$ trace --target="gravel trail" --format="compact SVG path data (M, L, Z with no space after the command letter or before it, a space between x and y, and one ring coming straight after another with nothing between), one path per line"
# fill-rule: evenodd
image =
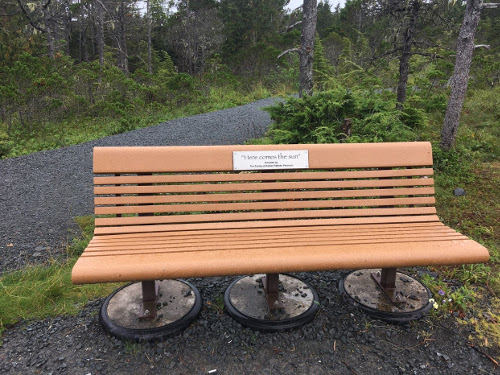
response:
M64 247L65 241L71 239L75 227L73 217L93 214L92 176L92 150L94 146L137 146L242 144L247 139L261 136L271 122L269 115L260 108L274 104L275 99L264 99L244 106L173 120L162 124L60 149L40 152L16 158L0 160L0 210L2 217L0 224L0 273L9 270L18 269L29 263L39 263L59 254Z
M75 374L79 375L114 374L306 374L454 374L500 374L499 370L481 351L498 358L500 353L491 348L473 348L468 345L470 338L476 335L469 326L461 325L450 315L440 319L428 318L406 325L390 325L367 317L340 295L336 286L345 271L303 273L297 275L318 291L321 304L314 321L297 330L279 333L262 333L243 328L221 310L220 302L225 289L234 278L226 277L189 279L199 290L203 298L203 307L199 318L182 333L157 343L133 344L109 336L99 325L98 313L102 300L90 301L76 317L63 316L37 321L24 321L6 330L2 337L4 344L0 348L0 374ZM3 218L0 224L0 272L20 268L29 263L38 263L61 253L64 244L74 230L73 217L92 213L92 147L106 145L183 145L242 144L246 139L260 136L270 123L269 115L259 109L273 103L272 98L236 108L170 121L160 125L61 149L0 161L0 208ZM407 273L418 274L429 271L421 269L407 269Z

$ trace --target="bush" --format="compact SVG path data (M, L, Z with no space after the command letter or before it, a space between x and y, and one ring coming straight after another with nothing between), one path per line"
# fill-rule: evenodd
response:
M291 98L274 106L266 108L275 123L266 135L272 143L321 143L358 142L411 141L417 140L417 134L413 130L425 126L426 120L423 111L409 107L403 112L396 110L394 101L385 99L382 93L371 90L362 90L352 91L338 86L336 89L301 98ZM346 139L344 124L347 120L351 122L351 137Z

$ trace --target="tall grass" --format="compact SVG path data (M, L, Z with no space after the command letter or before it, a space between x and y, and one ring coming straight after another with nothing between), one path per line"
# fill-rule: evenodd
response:
M11 115L13 125L0 121L0 158L19 156L39 151L59 148L158 124L169 120L238 106L279 94L276 90L267 89L262 82L257 81L250 84L243 84L233 77L227 83L216 80L198 80L192 77L183 82L186 88L173 79L169 85L161 86L162 90L155 86L139 85L140 90L131 88L122 96L116 89L104 96L100 101L92 105L86 102L90 109L77 111L67 103L68 109L63 115L52 118L42 114L28 126L20 124L16 114ZM142 96L130 98L131 93L140 92ZM168 97L160 100L158 91ZM291 93L292 85L284 89ZM148 99L153 96L157 101ZM67 94L68 103L72 103Z

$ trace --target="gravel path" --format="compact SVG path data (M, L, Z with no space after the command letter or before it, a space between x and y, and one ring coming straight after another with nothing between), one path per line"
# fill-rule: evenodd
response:
M64 242L72 237L72 233L75 228L73 217L93 214L92 175L92 150L94 146L201 145L242 144L247 139L262 136L271 121L269 115L260 108L274 104L275 99L265 99L247 105L224 110L170 121L159 125L60 149L35 153L30 155L0 161L0 211L3 217L0 223L0 273L7 270L19 269L28 263L38 263L58 254L64 249Z
M468 345L469 337L475 335L468 326L459 325L454 318L433 319L428 318L402 326L391 325L368 318L339 294L336 284L345 272L334 271L298 274L318 291L321 303L320 308L313 322L297 330L280 333L262 333L243 328L220 310L221 296L233 277L189 279L200 291L204 302L200 317L182 333L159 343L131 344L111 337L101 329L97 315L102 300L90 301L76 318L63 316L40 321L22 322L6 330L3 336L4 344L0 349L0 374L11 374L287 374L499 374L498 370L488 358ZM37 153L23 157L0 161L0 207L3 217L0 227L0 271L16 269L28 263L40 262L61 252L61 245L74 229L73 216L92 214L92 178L91 155L93 145L165 145L238 144L262 134L270 122L268 115L258 109L274 102L268 99L240 107L176 120L160 125L58 150ZM427 271L419 269L406 270L417 274ZM490 352L495 358L500 353Z

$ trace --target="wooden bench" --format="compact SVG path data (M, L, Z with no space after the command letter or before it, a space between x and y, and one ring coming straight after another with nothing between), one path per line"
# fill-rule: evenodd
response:
M265 284L270 308L280 302L276 275L282 273L347 269L381 269L380 285L390 299L396 286L396 268L411 266L446 265L487 262L490 257L486 248L440 223L435 207L431 144L426 142L406 143L233 146L135 147L98 147L94 148L95 235L73 268L72 279L75 284L134 281L142 281L144 296L142 318L155 317L155 307L158 303L155 280L231 275L268 274Z

